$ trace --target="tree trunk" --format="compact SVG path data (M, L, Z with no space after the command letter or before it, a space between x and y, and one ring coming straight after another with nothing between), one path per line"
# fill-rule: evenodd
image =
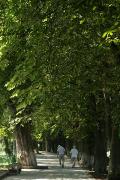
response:
M84 140L86 139L82 140L81 145L79 156L80 161L80 165L87 168L92 169L93 167L93 153L92 152L90 139L88 139Z
M106 134L108 142L108 148L110 146L112 134L112 125L111 112L111 108L110 97L107 93L103 92L104 100L105 114L106 129Z
M107 161L106 148L107 150L106 141L105 133L104 131L106 130L101 128L101 126L98 130L97 128L95 143L95 162L94 167L95 173L96 175L100 175L106 173L106 167Z
M16 140L16 144L17 156L20 160L20 162L23 168L25 167L30 168L36 168L37 166L36 158L35 155L32 144L32 140L30 132L30 125L28 122L27 124L23 124L25 125L23 126L19 124L17 125L15 130Z
M116 180L120 179L120 144L119 129L119 125L118 127L114 127L112 128L112 132L111 147L110 161L109 165L108 180Z
M94 166L95 174L99 176L100 175L106 173L107 157L107 153L106 155L107 150L106 135L106 125L104 111L104 99L102 91L101 91L95 99L95 96L91 94L90 101L91 114L93 118L96 123L95 138L95 142L94 159Z
M48 145L48 141L46 137L45 138L45 151L48 152L48 147L49 149Z

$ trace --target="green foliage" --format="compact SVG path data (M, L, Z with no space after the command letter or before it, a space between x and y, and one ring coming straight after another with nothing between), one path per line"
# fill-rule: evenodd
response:
M1 32L0 65L2 77L0 77L0 84L4 92L1 96L2 101L0 101L2 109L1 114L1 121L5 123L9 122L11 130L20 122L24 125L25 121L32 121L34 128L35 137L40 138L48 134L52 137L57 137L60 128L63 130L66 137L77 139L85 137L94 132L98 122L94 115L94 109L91 104L91 96L95 96L96 109L96 113L100 120L103 118L105 113L104 100L104 96L100 97L101 94L108 94L111 100L112 110L111 114L113 123L119 122L119 91L120 85L119 68L119 22L120 18L119 11L119 1L85 1L57 1L53 0L39 1L24 1L10 0L2 4L4 8L0 10L2 15L1 28ZM6 112L5 107L8 106L8 101L11 101L14 108L9 105L9 109L12 110L12 115ZM112 46L113 42L115 47Z
M4 137L5 135L5 128L0 128L0 137Z

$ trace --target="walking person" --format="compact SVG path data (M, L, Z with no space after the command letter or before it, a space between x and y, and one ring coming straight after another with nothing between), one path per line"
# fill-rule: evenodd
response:
M72 168L75 167L78 156L78 151L74 145L70 152L71 156L72 164Z
M58 144L57 152L57 156L59 159L59 163L62 167L63 169L64 167L64 162L65 148L63 146L59 145Z

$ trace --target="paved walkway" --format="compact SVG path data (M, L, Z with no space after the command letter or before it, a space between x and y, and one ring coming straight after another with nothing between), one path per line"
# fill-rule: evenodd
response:
M71 164L70 160L66 158L65 161L65 168L61 168L59 165L58 160L55 154L42 152L41 153L40 155L37 155L37 159L38 165L43 166L48 166L48 169L23 169L20 175L9 176L9 177L4 178L4 180L95 180L94 178L90 177L89 172L89 171L81 169L77 164L76 168L71 168Z

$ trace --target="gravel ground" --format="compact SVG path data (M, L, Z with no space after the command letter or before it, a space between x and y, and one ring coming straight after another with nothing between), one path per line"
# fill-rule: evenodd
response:
M55 154L51 153L40 152L42 153L39 155L37 155L37 158L38 166L43 167L44 167L44 169L23 169L20 175L15 175L4 178L4 180L95 180L95 179L91 177L88 170L84 170L80 168L78 164L77 163L75 168L71 168L71 164L70 160L66 158L65 161L65 167L63 168L61 168L58 162L58 160ZM47 170L45 167L49 166Z

